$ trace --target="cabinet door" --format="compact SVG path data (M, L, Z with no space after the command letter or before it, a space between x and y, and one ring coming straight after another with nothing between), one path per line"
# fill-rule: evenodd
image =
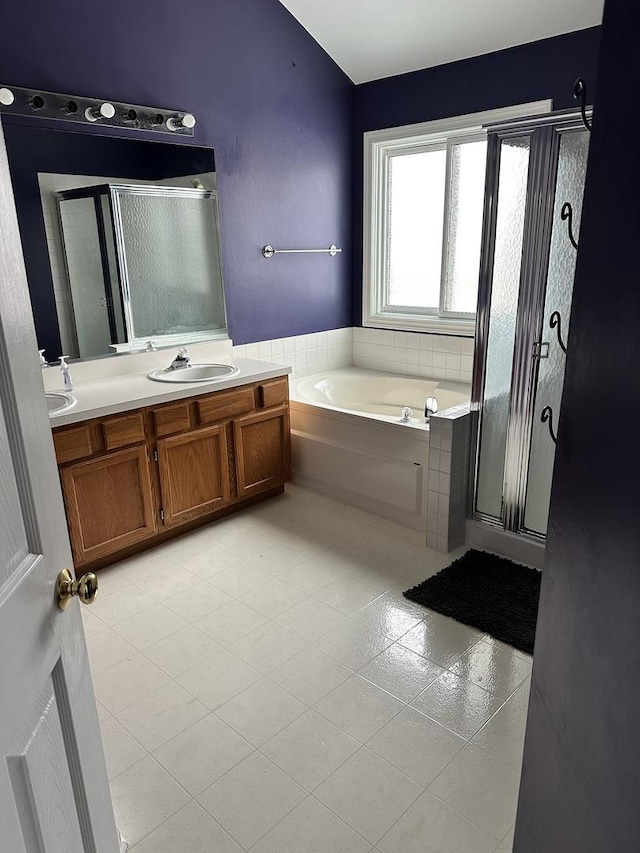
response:
M187 522L217 510L230 501L228 452L225 426L214 426L159 440L157 444L158 457L165 526L170 527Z
M157 529L153 504L148 456L146 446L139 446L67 466L60 472L76 566L111 554L154 535Z
M243 498L285 483L290 477L290 440L289 409L284 405L234 420L234 430L238 492L238 497Z

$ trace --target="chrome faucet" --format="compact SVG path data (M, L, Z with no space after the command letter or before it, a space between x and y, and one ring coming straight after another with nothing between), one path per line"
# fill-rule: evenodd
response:
M184 347L180 347L176 356L171 363L166 369L168 371L183 369L189 367L190 358L187 349Z
M424 412L425 418L425 422L429 422L431 415L435 414L439 411L438 403L436 398L431 396L426 399Z

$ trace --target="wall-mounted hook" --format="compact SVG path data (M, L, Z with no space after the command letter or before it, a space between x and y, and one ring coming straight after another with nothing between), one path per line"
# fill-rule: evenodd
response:
M562 329L561 327L562 321L560 313L558 311L554 311L551 315L550 320L550 328L557 328L557 336L558 342L561 348L566 355L567 352L567 347L564 343L562 339Z
M586 83L581 77L575 80L573 98L580 101L580 106L582 117L582 119L586 129L591 133L592 127L587 118L586 113L586 104L587 90Z
M572 206L569 202L565 202L561 209L561 218L563 221L568 220L568 235L571 243L576 250L578 249L578 243L573 234L573 210Z
M548 426L549 432L554 444L557 444L557 437L554 431L553 426L553 411L551 406L545 406L541 414L541 422L544 423L548 422Z

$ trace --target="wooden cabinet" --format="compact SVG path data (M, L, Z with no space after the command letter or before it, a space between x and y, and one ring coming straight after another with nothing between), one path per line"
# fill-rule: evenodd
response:
M182 528L187 529L280 491L290 476L290 434L287 377L270 380L123 413L54 429L54 441L60 472L75 563L83 568L104 565L175 535Z
M226 430L224 426L214 426L178 435L157 441L157 449L164 521L166 527L172 527L214 512L230 502L230 494Z
M237 487L239 496L246 497L285 483L290 477L290 444L288 438L290 429L288 406L283 405L250 415L234 420L234 432L236 452Z
M60 471L74 558L78 564L88 563L149 538L157 532L156 517L153 501L147 447L143 445L69 465Z

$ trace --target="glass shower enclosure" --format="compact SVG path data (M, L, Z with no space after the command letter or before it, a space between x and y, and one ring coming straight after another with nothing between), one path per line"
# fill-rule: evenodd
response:
M578 114L570 112L488 128L488 162L472 406L477 411L475 476L472 499L474 519L542 540L546 534L555 452L556 430L561 403L576 257L576 248L590 137Z
M213 190L143 185L106 184L63 191L56 195L77 350L70 356L87 357L143 347L148 340L164 344L194 341L227 335L219 235L217 197Z

